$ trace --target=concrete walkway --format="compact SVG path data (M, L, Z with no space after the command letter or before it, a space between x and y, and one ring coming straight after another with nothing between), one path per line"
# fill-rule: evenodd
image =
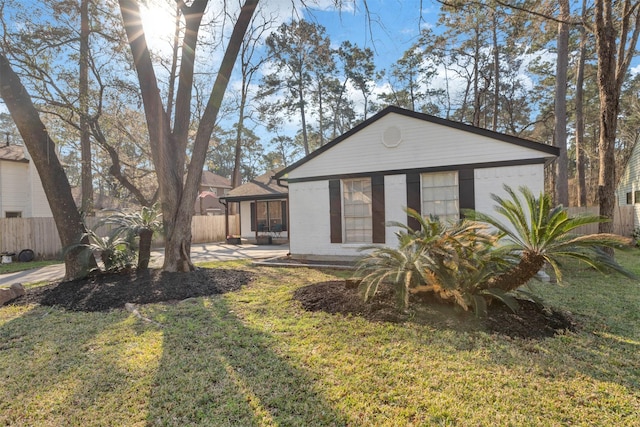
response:
M191 247L191 258L194 263L210 261L228 261L240 259L250 259L257 260L285 256L289 251L289 245L255 245L251 244L231 245L224 243L209 243L207 244L193 244ZM32 283L44 281L56 281L63 278L65 272L63 263L49 266L2 275L0 275L0 287L8 287L14 283ZM164 249L157 249L152 251L150 266L156 268L161 267L164 257Z

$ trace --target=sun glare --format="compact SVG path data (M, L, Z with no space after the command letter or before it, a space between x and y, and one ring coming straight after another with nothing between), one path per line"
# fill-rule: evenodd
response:
M141 6L142 21L148 43L152 49L164 49L173 38L175 25L175 12L166 0L148 0L146 4Z

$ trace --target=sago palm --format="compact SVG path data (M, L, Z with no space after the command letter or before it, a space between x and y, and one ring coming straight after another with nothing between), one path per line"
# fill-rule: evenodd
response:
M139 237L138 250L138 259L137 270L147 269L150 260L151 246L154 232L161 230L162 225L161 216L157 205L150 207L144 207L138 212L130 212L118 211L105 218L102 222L104 224L116 225L116 229L131 235Z
M425 284L429 273L424 263L427 248L433 246L443 228L439 223L426 221L417 214L413 215L413 211L408 210L409 214L419 220L422 226L419 230L414 230L404 224L396 222L389 222L388 226L400 227L400 230L395 233L398 240L398 248L371 246L365 247L361 250L373 250L358 261L357 268L354 276L360 281L365 300L367 300L377 293L381 284L386 283L393 285L399 302L405 309L408 305L410 290Z
M356 275L362 282L361 286L366 299L375 294L382 283L388 283L394 286L402 306L407 307L410 294L424 292L433 294L440 300L457 304L466 310L482 305L483 296L477 296L486 292L476 286L495 273L496 268L503 263L504 257L496 257L497 252L493 250L496 237L486 232L486 226L476 222L463 221L446 225L433 218L424 218L414 210L406 209L407 213L419 223L420 227L415 230L402 223L392 221L387 225L397 227L398 248L370 246L371 252L359 261Z
M503 244L502 250L517 256L519 261L507 270L485 281L480 287L487 289L500 289L506 291L514 290L525 284L537 274L546 263L551 266L558 281L562 281L561 259L576 259L598 270L614 270L629 276L631 274L618 265L613 258L602 251L603 246L612 248L629 243L627 239L614 234L597 234L581 235L575 234L576 229L585 225L605 221L601 217L590 215L571 217L562 206L552 207L550 196L543 194L536 198L528 188L520 187L521 199L511 187L504 185L508 198L502 198L492 193L492 198L497 204L495 209L506 221L500 220L493 216L477 212L466 212L467 216L489 224L496 229Z

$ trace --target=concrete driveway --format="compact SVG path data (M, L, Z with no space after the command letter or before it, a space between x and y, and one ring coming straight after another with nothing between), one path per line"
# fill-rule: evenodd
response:
M240 259L250 259L255 260L266 259L284 256L289 252L289 245L255 245L251 244L231 245L224 243L208 243L206 244L193 244L191 247L191 258L194 263L210 261L228 261ZM35 269L0 275L0 287L8 287L14 283L32 283L44 281L54 281L62 279L65 271L63 263ZM161 267L164 257L164 249L157 249L152 251L150 265L153 267Z

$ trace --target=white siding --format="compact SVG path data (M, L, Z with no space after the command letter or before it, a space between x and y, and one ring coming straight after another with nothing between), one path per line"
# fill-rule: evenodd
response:
M492 193L502 197L506 196L503 186L505 183L518 192L519 186L527 186L537 197L544 189L544 166L540 164L534 165L517 166L494 168L476 169L474 173L475 201L475 210L492 215L495 213L494 209L495 203L491 197Z
M340 255L339 244L330 244L329 188L327 180L301 183L293 183L289 185L290 235L290 253L303 257L309 255Z
M422 168L475 163L507 161L548 157L552 156L536 150L497 140L476 134L402 115L390 113L298 167L288 174L288 178L312 177L342 174ZM382 136L392 125L402 130L402 140L396 147L388 147L382 143Z
M399 175L393 175L385 176L385 218L386 222L396 221L406 224L407 215L403 209L407 205L406 182L406 175L403 174ZM385 240L387 246L394 246L398 243L395 234L398 229L397 227L386 227Z
M29 163L25 163L8 161L2 161L2 166L0 169L0 196L2 199L2 209L0 216L5 217L5 212L22 212L22 217L29 217L31 213L29 205L30 191L28 172Z
M245 239L254 240L256 235L254 231L251 230L251 201L241 201L240 204L240 236ZM279 234L279 239L288 239L288 231L284 231Z
M627 201L626 197L627 193L631 193L632 197L632 204L635 203L635 219L634 226L640 226L640 201L636 202L633 198L635 191L640 191L640 144L636 144L633 150L626 166L620 178L616 191L616 195L619 206L627 205Z
M23 218L34 217L52 217L52 215L40 178L32 161L28 162L0 161L0 216L4 217L7 212L21 212ZM30 159L25 146L24 150L26 158Z
M310 182L290 184L289 189L291 221L290 252L299 258L314 258L332 260L343 260L347 257L356 257L364 254L358 249L371 244L341 243L330 243L329 187L328 180ZM406 175L385 176L385 221L397 221L406 223L406 213L402 210L406 205ZM397 243L393 228L387 227L385 234L386 245L392 246Z
M358 249L366 244L330 243L329 190L328 181L322 180L299 183L291 183L289 187L291 222L290 251L295 257L337 260L363 255ZM528 165L496 168L476 169L475 174L475 198L476 210L494 215L494 203L490 196L491 192L504 196L503 184L506 183L516 190L521 186L527 186L537 195L544 189L544 165ZM385 176L385 220L406 223L406 174ZM385 246L395 246L397 242L395 235L396 228L387 227L385 234Z
M34 165L31 162L29 167L30 176L31 198L31 217L52 217L52 213L44 190L38 173Z
M255 232L251 231L251 216L250 203L252 203L248 201L240 202L240 225L241 237L250 239L255 238Z

